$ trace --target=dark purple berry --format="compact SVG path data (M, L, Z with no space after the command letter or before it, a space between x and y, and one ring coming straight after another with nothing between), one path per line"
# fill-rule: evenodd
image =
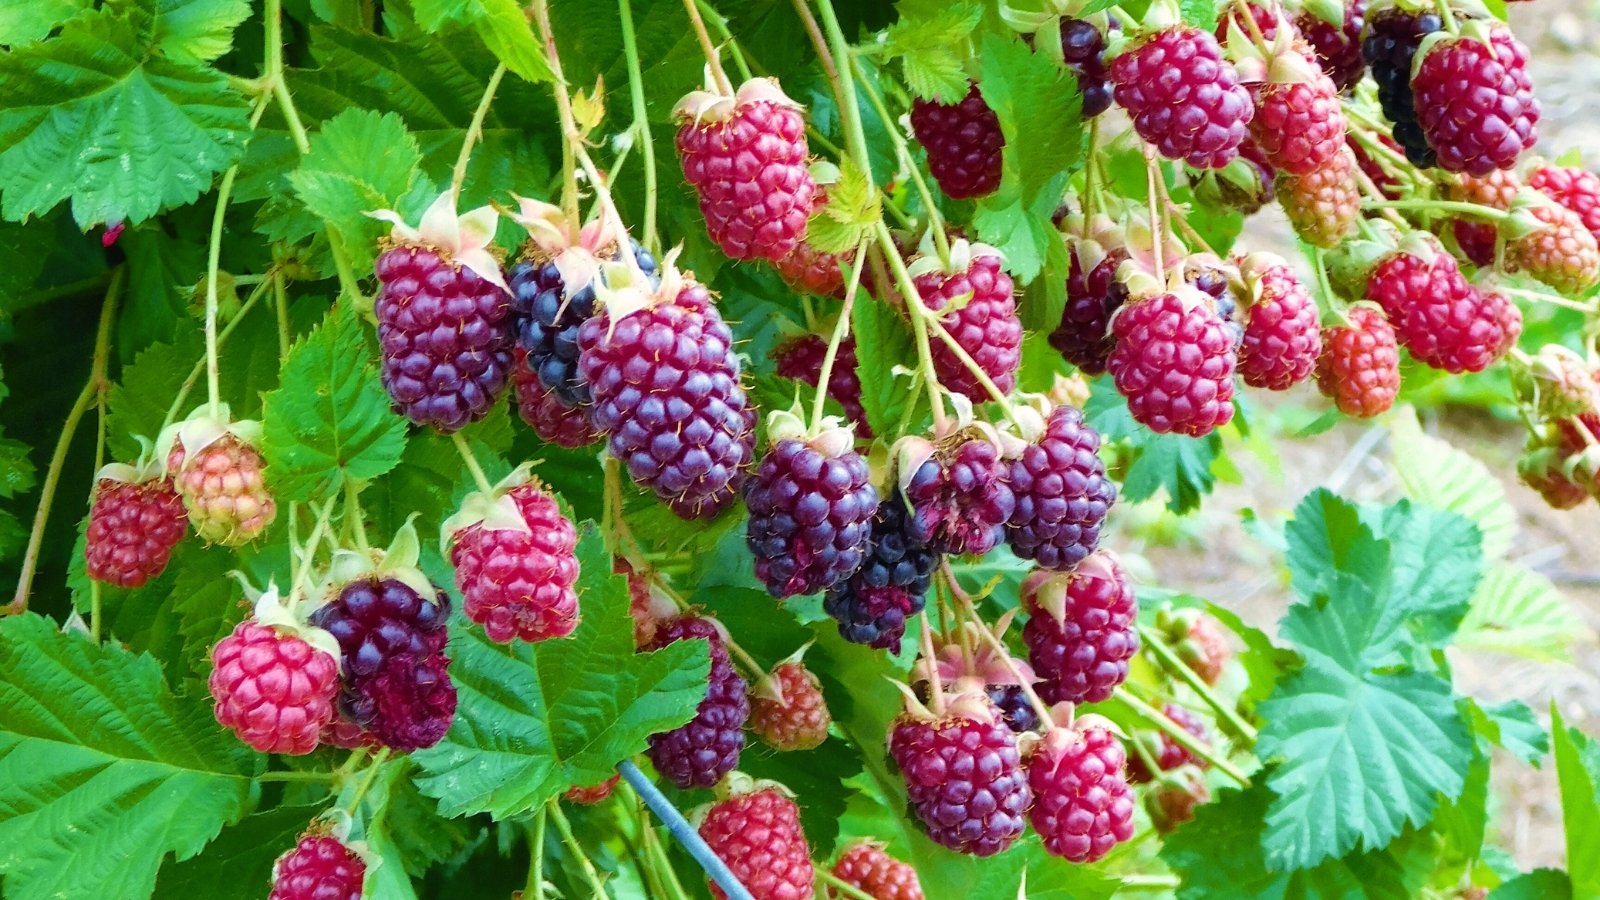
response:
M651 642L640 649L657 650L679 640L702 639L708 642L711 663L708 679L708 692L697 708L694 718L684 725L649 737L648 753L657 771L681 788L711 787L737 766L745 742L744 728L750 712L746 683L733 666L719 630L710 620L692 615L683 615L662 624Z
M824 603L825 612L836 620L842 637L847 641L899 652L907 618L921 612L939 556L917 537L902 498L896 491L879 504L877 514L872 523L868 552L862 565L854 574L828 591Z
M851 449L851 433L839 428L811 442L791 439L777 441L745 486L745 499L750 516L747 527L747 543L755 559L755 572L773 596L780 598L819 591L850 575L861 566L878 502L867 461Z
M1413 58L1423 38L1443 26L1440 17L1434 12L1413 13L1397 8L1388 8L1367 16L1362 51L1378 88L1378 99L1384 115L1393 123L1393 138L1401 147L1410 162L1421 168L1433 167L1437 161L1437 156L1426 140L1418 118L1411 80Z
M1127 678L1130 660L1139 648L1135 597L1117 563L1103 551L1084 560L1072 573L1034 572L1024 581L1022 601L1030 616L1022 632L1030 663L1038 679L1036 689L1045 703L1090 703L1104 701Z
M1097 548L1105 516L1116 497L1116 487L1106 476L1104 463L1099 456L1100 435L1083 421L1080 411L1064 404L1051 411L1043 434L1008 465L1007 479L1016 503L1006 528L1006 538L1017 556L1034 560L1043 568L1059 571L1069 571Z
M903 488L913 512L912 526L918 539L938 552L982 555L995 547L1004 535L1004 525L1014 512L1015 499L1006 479L1007 472L996 445L985 438L973 438L939 451L919 465Z
M1024 832L1026 814L1032 798L1013 732L993 717L992 710L983 710L978 718L952 715L937 720L903 717L890 729L889 750L905 779L909 802L933 841L947 848L980 857L993 855L1007 849Z

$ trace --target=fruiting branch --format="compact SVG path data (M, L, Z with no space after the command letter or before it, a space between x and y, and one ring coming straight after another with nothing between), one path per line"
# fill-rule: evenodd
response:
M1185 684L1205 701L1216 713L1220 721L1237 736L1253 744L1257 738L1257 731L1239 715L1234 705L1226 702L1189 666L1183 662L1156 631L1142 624L1137 626L1142 643L1166 670Z
M603 883L592 862L573 833L569 822L561 809L559 799L552 799L545 806L549 818L554 824L569 852L577 861L580 869L592 892L592 896L602 898L607 896Z
M486 117L500 83L507 70L505 63L501 62L492 73L467 129L453 171L451 185L452 191L459 193L464 182L470 157L475 144L481 139Z
M866 261L867 238L863 237L857 247L847 276L845 296L819 372L810 421L810 429L814 432L821 427L828 386L839 348L849 333L851 325L851 316Z
M1134 696L1124 685L1116 689L1114 696L1132 709L1136 714L1167 735L1198 758L1204 760L1235 781L1242 787L1250 787L1250 779L1224 756L1217 753L1215 749L1196 739L1180 725L1174 722L1163 713Z

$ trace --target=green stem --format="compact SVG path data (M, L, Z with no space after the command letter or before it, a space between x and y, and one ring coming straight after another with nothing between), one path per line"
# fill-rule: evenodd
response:
M710 37L700 11L695 0L683 0L685 10L693 31L701 46L702 52L718 90L725 95L732 96L734 91L730 81L721 64L719 54Z
M451 438L461 457L479 489L486 494L492 492L492 486L475 456L465 437L459 431L452 433Z
M1428 212L1454 213L1471 216L1493 222L1500 222L1510 218L1512 214L1506 211L1483 205L1462 201L1453 201L1438 199L1406 199L1404 200L1379 200L1369 201L1362 204L1362 209L1379 209L1412 210Z
M666 895L672 900L688 900L688 896L669 860L664 847L652 824L645 814L641 800L629 785L628 787L640 824L647 853L650 857L650 869L662 883Z
M1171 875L1149 874L1130 874L1121 876L1121 888L1132 890L1169 891L1180 886L1181 882L1177 877Z
M270 771L262 773L255 778L259 782L293 782L316 783L329 783L335 779L337 773L329 772L307 771L284 771Z
M946 420L946 415L941 397L941 388L933 363L925 315L919 314L917 310L922 308L919 294L902 260L885 223L880 220L875 226L880 247L889 262L899 288L906 302L917 346L924 384L929 399L936 430L941 430ZM911 304L916 304L917 309L912 309Z
M1009 650L977 611L973 599L959 583L947 559L942 561L942 571L943 579L951 597L958 603L964 616L976 626L980 636L993 650L1029 700L1042 722L1050 721L1050 707L1034 690L1031 679L1025 677L1013 659Z
M292 344L292 337L288 309L288 301L286 287L279 271L274 269L271 278L271 287L274 293L277 334L281 357L287 357ZM244 309L242 307L236 319L243 316ZM227 333L226 328L223 334Z
M862 172L872 179L870 164L853 76L853 66L845 65L838 68L838 92L842 100L840 108L841 122L845 135L846 143ZM849 61L849 45L845 38L830 0L819 0L818 4L824 26L835 58Z
M730 53L743 81L750 81L754 76L752 69L732 33L727 19L706 0L694 0L701 13L707 17Z
M319 513L312 530L299 554L299 567L292 581L290 597L303 596L303 592L309 587L308 580L317 549L330 522L332 510L338 498L329 498Z
M631 0L618 0L622 37L629 75L629 83L636 135L643 156L645 191L645 202L643 242L646 248L659 259L661 255L657 230L657 183L656 162L653 150L653 138L649 122L639 53L635 34Z
M927 221L941 264L948 265L950 258L949 241L942 216L936 204L931 188L912 158L907 143L899 129L893 126L894 119L889 113L882 97L869 80L863 77L861 84L870 104L884 123L900 164L916 189L926 211ZM853 74L856 63L856 53L852 50L848 58ZM885 205L893 208L892 202Z
M345 812L353 817L365 795L371 788L391 752L390 748L385 747L374 754L370 765L345 808Z
M819 372L811 416L810 430L814 432L819 428L822 421L827 390L839 347L850 331L852 311L865 263L866 237L856 247L855 262L849 271L845 297Z
M345 519L350 523L357 547L363 553L367 553L370 548L364 522L364 517L359 500L360 489L354 479L345 478Z
M163 430L174 421L186 402L189 394L205 371L208 359L203 355L195 364L176 394L162 425ZM233 318L220 332L217 337L217 345L220 349L247 314L269 287L269 283L263 283L257 287L245 301Z
M1124 687L1118 687L1114 695L1129 706L1136 714L1167 735L1176 743L1188 750L1196 757L1207 762L1243 787L1249 788L1251 782L1246 775L1212 747L1198 740L1181 726L1174 722L1163 713L1136 697Z
M236 165L226 171L220 182L208 247L205 306L205 342L207 391L210 416L220 421L220 379L217 346L218 285L222 230L224 226L226 212L237 171Z
M922 315L926 316L933 332L962 363L996 403L1000 404L1008 418L1020 425L1022 424L1005 393L1001 391L992 379L973 358L942 325L936 314L919 305L918 312Z
M823 866L813 863L816 878L822 881L838 893L853 900L876 900L873 895L867 893L835 876Z
M530 860L528 878L524 894L526 900L542 900L545 896L543 870L545 835L547 817L545 811L542 807L536 813L529 829Z
M589 885L594 898L607 898L603 883L590 860L573 834L570 824L562 811L558 800L552 799L547 805L549 816L570 852L577 861L580 869Z
M464 182L472 150L476 142L481 138L485 120L499 85L507 70L505 63L501 62L492 73L487 83L481 98L467 129L453 171L451 188L458 196Z

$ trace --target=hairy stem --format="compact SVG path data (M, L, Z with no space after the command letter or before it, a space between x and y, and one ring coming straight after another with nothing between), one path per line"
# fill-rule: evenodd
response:
M458 195L464 182L473 147L481 138L486 117L500 83L507 70L505 63L501 62L492 73L487 83L481 98L467 129L452 173L451 190Z
M540 807L529 826L530 865L524 895L529 900L541 900L545 897L543 872L545 832L547 817L545 809Z
M851 316L865 263L866 237L856 247L854 264L850 269L843 303L820 369L814 398L810 425L813 432L819 428L822 421L827 390L839 348L848 335L851 325Z
M1195 756L1206 761L1243 787L1250 787L1250 779L1224 756L1220 754L1212 747L1198 740L1181 726L1174 722L1162 712L1139 699L1124 687L1118 687L1114 695L1131 708L1136 714L1167 735L1176 743L1188 750Z
M686 13L694 33L701 46L702 52L718 90L725 95L733 95L733 88L729 79L721 64L718 52L710 37L695 0L683 0Z
M640 143L644 169L645 202L643 244L658 259L661 251L657 229L657 182L656 161L653 149L653 138L648 120L643 80L630 0L618 0L622 37L627 64L636 138Z
M485 473L475 456L466 438L459 431L451 434L451 439L478 488L486 494L492 492L492 486Z
M569 852L578 861L579 867L590 887L593 897L604 898L608 896L605 891L604 885L591 861L574 835L569 822L562 811L558 799L552 799L546 806L550 818L567 847Z

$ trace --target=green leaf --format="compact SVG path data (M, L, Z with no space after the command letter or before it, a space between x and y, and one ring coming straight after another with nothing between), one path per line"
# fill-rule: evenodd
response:
M438 32L447 25L458 24L474 27L485 44L508 69L530 82L547 82L553 78L539 42L534 35L527 17L516 0L417 0L414 5L418 24L429 32Z
M901 18L885 32L885 46L887 54L901 58L906 83L917 96L952 104L967 94L969 80L964 68L966 41L983 19L982 5L959 1L925 12L908 8L902 3Z
M248 0L159 0L156 23L157 43L168 57L180 62L199 63L211 61L227 53L232 47L232 32L249 17L251 6Z
M917 359L909 324L885 303L859 296L852 310L852 327L858 346L874 348L874 352L857 354L857 369L862 388L862 405L873 431L879 434L892 434L908 404L914 403L913 388L917 382L915 377L896 375L894 371L901 361Z
M0 36L4 36L3 43L13 48L20 47L46 37L53 28L90 6L88 0L0 0Z
M1543 868L1523 874L1501 884L1488 895L1488 900L1570 900L1574 896L1572 883L1565 872L1558 869Z
M1211 468L1222 449L1221 436L1214 434L1199 439L1173 434L1158 434L1133 420L1124 400L1107 379L1099 379L1091 384L1091 396L1085 410L1089 423L1108 441L1124 441L1130 458L1123 476L1121 499L1131 502L1147 501L1164 490L1169 510L1180 515L1197 509L1203 497L1211 493L1216 480Z
M571 637L530 645L519 641L509 646L491 643L476 627L459 629L452 637L453 675L460 697L457 715L443 743L412 756L424 773L416 780L421 791L440 800L440 812L450 817L487 812L499 820L539 806L572 785L592 785L608 778L618 761L643 750L648 736L688 722L704 695L709 658L701 641L681 641L655 652L635 654L626 580L611 574L611 558L592 525L585 524L579 546L582 622Z
M84 228L107 221L140 222L167 208L190 203L211 186L212 176L237 160L243 151L247 106L216 70L182 63L155 53L141 25L109 8L70 21L56 38L0 56L0 145L0 185L4 185L4 216L15 221L42 214L70 197L74 219Z
M1445 441L1423 433L1413 408L1405 407L1390 418L1390 436L1393 466L1406 496L1421 505L1462 515L1477 525L1483 537L1483 554L1486 559L1498 559L1505 554L1517 532L1517 514L1508 501L1503 483L1479 460Z
M1183 21L1208 32L1215 31L1218 19L1218 5L1217 0L1179 0L1180 14Z
M1498 704L1486 705L1468 697L1465 701L1474 731L1483 738L1509 751L1524 763L1537 766L1550 748L1548 735L1529 706L1519 700L1508 700Z
M320 804L305 806L286 806L248 816L236 824L226 828L197 857L161 868L156 887L156 897L203 897L207 900L259 900L264 886L271 883L272 865L276 858L293 847L299 836L325 808Z
M399 208L401 199L414 187L421 158L416 140L408 133L400 117L392 113L381 114L353 108L328 121L311 140L311 149L297 170L289 178L304 207L336 230L354 255L353 266L361 270L369 269L376 256L377 239L387 232L388 226L364 214L369 211Z
M406 421L390 412L388 399L378 380L362 325L350 303L340 303L319 327L292 349L283 364L283 386L267 395L264 416L263 451L269 463L268 476L281 498L306 501L324 499L340 488L341 479L368 480L388 472L399 463L406 444Z
M153 344L137 356L131 364L123 368L119 382L111 387L107 395L108 418L107 427L112 457L126 461L135 459L142 449L134 439L138 435L154 441L166 421L166 415L174 397L203 352L203 340L197 331L184 331L175 343Z
M214 724L207 702L174 697L153 658L93 644L80 634L60 632L50 620L29 614L0 621L0 870L6 874L6 897L20 900L68 897L148 897L163 856L172 852L179 860L195 856L225 823L240 819L250 794L248 771L254 756Z
M881 219L881 195L862 170L848 157L840 163L840 175L837 181L827 187L828 202L810 218L806 240L821 251L832 253L844 253L857 247L870 228Z
M1574 897L1600 897L1600 743L1565 724L1557 703L1551 702L1553 748L1560 787L1563 823L1565 828L1568 871Z
M1590 634L1582 619L1570 603L1547 577L1516 563L1500 562L1488 568L1455 638L1455 645L1460 648L1508 653L1539 661L1558 662L1570 660L1572 646Z

